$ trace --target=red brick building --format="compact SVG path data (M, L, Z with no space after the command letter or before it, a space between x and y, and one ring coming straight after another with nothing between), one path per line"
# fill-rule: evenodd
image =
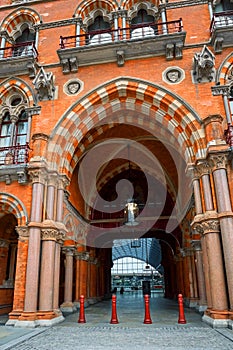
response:
M233 144L232 126L233 102L233 2L229 0L160 0L148 1L126 0L75 1L70 0L1 0L0 15L0 202L0 313L9 313L8 324L24 326L49 325L63 320L62 310L73 311L82 294L89 303L110 296L111 248L114 239L152 237L158 239L161 249L165 280L165 297L174 298L181 292L187 304L205 312L202 319L215 327L224 326L232 328L233 290L233 214L232 210L233 186L232 156ZM137 205L137 225L134 226L135 212L128 216L131 225L124 225L124 208L130 198Z

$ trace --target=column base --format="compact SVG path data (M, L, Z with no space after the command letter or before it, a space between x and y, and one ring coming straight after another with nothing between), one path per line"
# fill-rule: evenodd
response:
M28 313L30 312L24 312L17 318L19 319L9 319L7 323L7 325L12 326L24 328L34 328L40 326L42 327L51 326L58 323L63 322L65 319L61 312L56 310L57 311L47 311L43 312L43 311L34 312Z
M213 328L227 328L229 323L229 312L226 310L221 311L209 309L208 308L205 312L205 313L202 318L202 321L206 323L212 327Z
M70 302L64 302L60 307L61 311L67 313L72 313L76 311L76 307L75 307L74 303Z
M8 315L9 318L5 325L8 326L14 326L14 325L23 312L24 311L20 311L12 310Z

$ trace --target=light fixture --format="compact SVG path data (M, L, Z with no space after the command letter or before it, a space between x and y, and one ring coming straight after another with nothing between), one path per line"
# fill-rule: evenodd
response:
M132 198L130 199L128 199L126 206L125 204L124 213L124 224L127 226L135 226L139 224L136 220L136 216L137 217L139 213L139 209L137 203L136 204ZM129 173L128 178L130 182L131 179L131 168L129 150L129 144L128 146L128 150L129 168Z

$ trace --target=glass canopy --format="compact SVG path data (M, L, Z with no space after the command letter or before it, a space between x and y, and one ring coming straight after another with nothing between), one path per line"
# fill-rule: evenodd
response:
M140 246L135 248L132 247L131 244L133 240L129 239L123 240L114 240L112 250L112 259L113 261L123 257L132 257L144 261L149 264L156 269L160 265L161 261L161 248L158 240L154 238L139 238Z

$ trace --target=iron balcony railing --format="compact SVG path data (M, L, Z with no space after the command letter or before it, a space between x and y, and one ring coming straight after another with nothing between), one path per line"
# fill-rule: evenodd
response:
M135 40L143 38L148 38L155 37L158 35L171 34L181 32L183 31L183 26L182 19L178 20L160 23L155 22L133 25L128 28L109 29L92 31L84 34L64 37L60 36L60 49L74 48L80 46L85 46L115 42L129 40Z
M2 48L0 48L0 59L10 58L29 57L37 58L38 54L37 50L35 46L34 42L30 41L31 42L26 42L13 45L13 46Z
M226 11L222 12L219 12L214 14L212 19L210 27L210 31L211 33L217 28L225 27L229 26L233 26L233 11Z
M0 147L0 165L24 164L28 163L29 153L29 146L27 142L26 145L20 145L5 147Z

